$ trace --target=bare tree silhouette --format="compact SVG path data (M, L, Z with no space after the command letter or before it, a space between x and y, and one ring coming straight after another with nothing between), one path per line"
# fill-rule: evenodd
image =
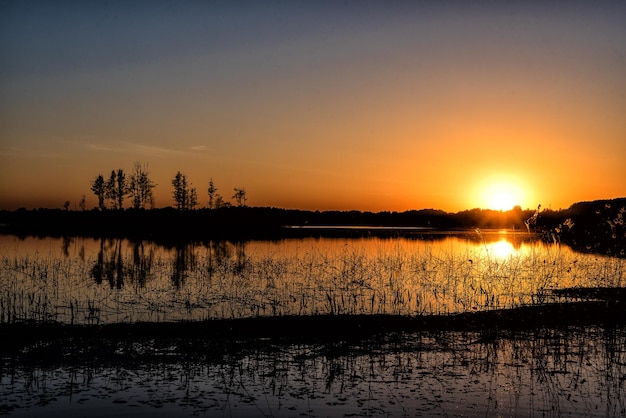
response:
M209 210L214 208L215 200L217 196L217 190L218 190L215 186L213 181L211 177L209 182L208 193L209 200L208 201L208 206Z
M247 198L245 188L234 188L234 193L232 197L236 201L238 206L242 207L245 206Z
M122 169L118 169L117 172L113 170L106 184L106 197L111 200L114 209L123 209L123 202L128 193L128 189L126 180L126 176Z
M98 200L98 209L105 209L105 199L107 196L106 183L102 175L100 173L91 184L91 191L97 196Z
M177 209L182 210L189 210L194 208L197 204L197 192L195 188L188 184L186 176L182 173L179 170L172 181L172 186L174 187L173 196Z
M138 161L134 163L133 170L130 177L130 181L128 187L128 193L132 199L133 203L133 208L138 209L144 209L148 206L152 207L154 203L154 199L152 190L157 185L149 179L149 174L147 164L143 165Z

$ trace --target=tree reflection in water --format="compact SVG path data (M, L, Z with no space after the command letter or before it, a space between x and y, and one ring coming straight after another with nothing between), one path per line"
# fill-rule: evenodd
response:
M144 287L153 267L154 257L154 249L152 244L148 244L143 241L135 241L130 243L132 247L132 263L124 262L123 239L109 239L101 238L100 245L97 257L91 270L92 276L95 280L96 284L101 284L106 280L109 284L111 289L115 288L122 289L126 279L140 287Z
M180 289L184 284L190 270L195 269L195 247L193 243L184 243L175 245L175 254L172 269L171 280L175 288Z
M70 247L73 242L73 237L63 236L62 239L61 249L62 253L65 257L70 257L69 250Z
M4 307L5 318L23 319L52 318L61 322L126 321L168 321L284 315L367 314L423 315L518 307L553 301L553 289L579 287L614 287L623 284L624 259L576 253L563 246L527 240L526 234L491 234L481 231L480 237L476 233L437 240L378 239L323 239L260 241L159 242L108 238L95 240L77 238L36 242L40 246L53 244L55 255L30 257L27 251L4 259L0 266L4 295L0 295L0 308Z
M106 279L113 290L113 288L122 289L124 282L124 266L122 256L122 239L112 240L107 240L103 238L100 241L100 247L96 261L92 269L92 274L97 284L101 284Z
M219 267L228 263L234 256L233 271L240 273L245 269L247 258L245 251L246 242L238 241L234 243L223 241L211 241L206 245L207 251L206 259L207 273L209 278L211 279Z
M132 283L139 288L144 288L149 280L154 274L157 244L146 241L128 241L121 239L111 239L101 238L99 242L99 249L91 270L91 274L96 284L100 285L104 282L108 282L111 289L122 289L126 282ZM244 242L212 241L204 245L207 251L205 260L208 277L211 278L220 266L228 265L233 272L241 273L245 269L247 261ZM175 289L179 289L183 287L186 281L199 267L197 261L198 246L194 243L178 243L171 248L172 254L170 280ZM68 253L67 249L72 241L64 239L62 250L64 254Z
M154 248L152 244L147 244L143 241L136 241L132 243L133 249L133 268L128 272L131 279L138 286L142 288L145 286L147 279L151 273L154 260Z

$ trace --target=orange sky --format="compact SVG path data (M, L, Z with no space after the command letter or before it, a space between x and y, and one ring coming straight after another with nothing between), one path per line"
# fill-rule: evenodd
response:
M298 4L157 2L150 5L115 3L50 7L45 1L28 7L8 1L0 12L0 54L7 65L0 69L0 208L60 207L66 199L74 203L85 193L90 208L97 203L89 188L94 176L120 168L130 171L134 161L147 162L155 183L156 206L172 205L170 180L181 170L199 190L201 206L206 202L208 181L212 177L222 196L230 199L234 187L246 187L249 205L310 209L406 210L432 207L448 211L493 206L493 193L509 193L513 202L527 208L542 207L564 208L577 201L626 196L626 5L622 2L574 2L567 10L544 4L473 2L427 4L359 2Z

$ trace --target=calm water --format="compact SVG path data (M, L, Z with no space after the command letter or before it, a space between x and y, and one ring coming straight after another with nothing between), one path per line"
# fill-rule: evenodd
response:
M330 313L367 314L415 314L448 313L518 306L549 300L551 289L575 286L624 286L624 259L577 253L564 245L543 243L531 234L507 231L475 231L460 233L425 233L409 238L309 238L272 241L222 242L161 246L149 241L105 240L82 238L19 238L8 235L0 236L0 280L3 290L0 296L0 323L27 319L60 321L70 323L108 323L112 322L190 320L288 314L305 315Z
M119 351L132 350L119 364L86 360L50 365L34 365L9 358L0 358L0 414L19 416L285 416L624 416L626 412L626 331L622 328L593 328L539 329L519 334L484 334L472 332L417 333L349 344L288 344L264 339L243 345L217 359L168 358L166 348L161 361L142 361L141 350L155 354L148 340L133 346L120 341ZM551 301L551 289L575 286L624 286L624 259L576 253L564 245L542 243L531 234L491 231L423 235L418 238L299 239L162 246L146 241L37 238L0 237L0 323L32 319L77 323L224 318L266 315L337 313L397 313L410 315L481 310Z
M0 370L0 412L18 416L94 417L115 416L210 416L247 417L444 416L618 417L626 415L626 333L624 329L601 329L593 327L565 330L541 330L489 340L476 333L454 333L405 335L402 340L365 341L353 346L300 344L294 345L252 344L217 361L185 360L142 363L140 355L135 361L121 364L96 363L33 367L6 362Z

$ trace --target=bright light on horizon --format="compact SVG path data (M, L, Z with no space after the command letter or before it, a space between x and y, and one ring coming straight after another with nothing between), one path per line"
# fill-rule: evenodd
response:
M503 211L511 210L516 206L521 206L525 203L526 195L524 189L513 181L498 181L496 182L492 182L483 187L481 198L481 207L484 209L489 209Z
M533 211L540 203L548 209L568 208L574 202L626 197L626 124L623 117L626 106L626 2L585 2L566 10L547 2L480 2L472 7L444 2L401 2L393 7L377 2L190 2L173 14L166 2L150 2L149 8L130 2L57 2L47 8L16 1L2 3L0 49L4 64L0 76L0 209L79 207L84 194L87 210L99 205L90 185L94 178L122 168L129 175L135 160L149 164L156 208L172 206L172 180L179 170L197 190L199 208L208 204L207 186L211 178L225 201L232 200L234 188L246 188L249 206L310 210L403 211L435 208L451 213L478 208L507 211L516 206Z

